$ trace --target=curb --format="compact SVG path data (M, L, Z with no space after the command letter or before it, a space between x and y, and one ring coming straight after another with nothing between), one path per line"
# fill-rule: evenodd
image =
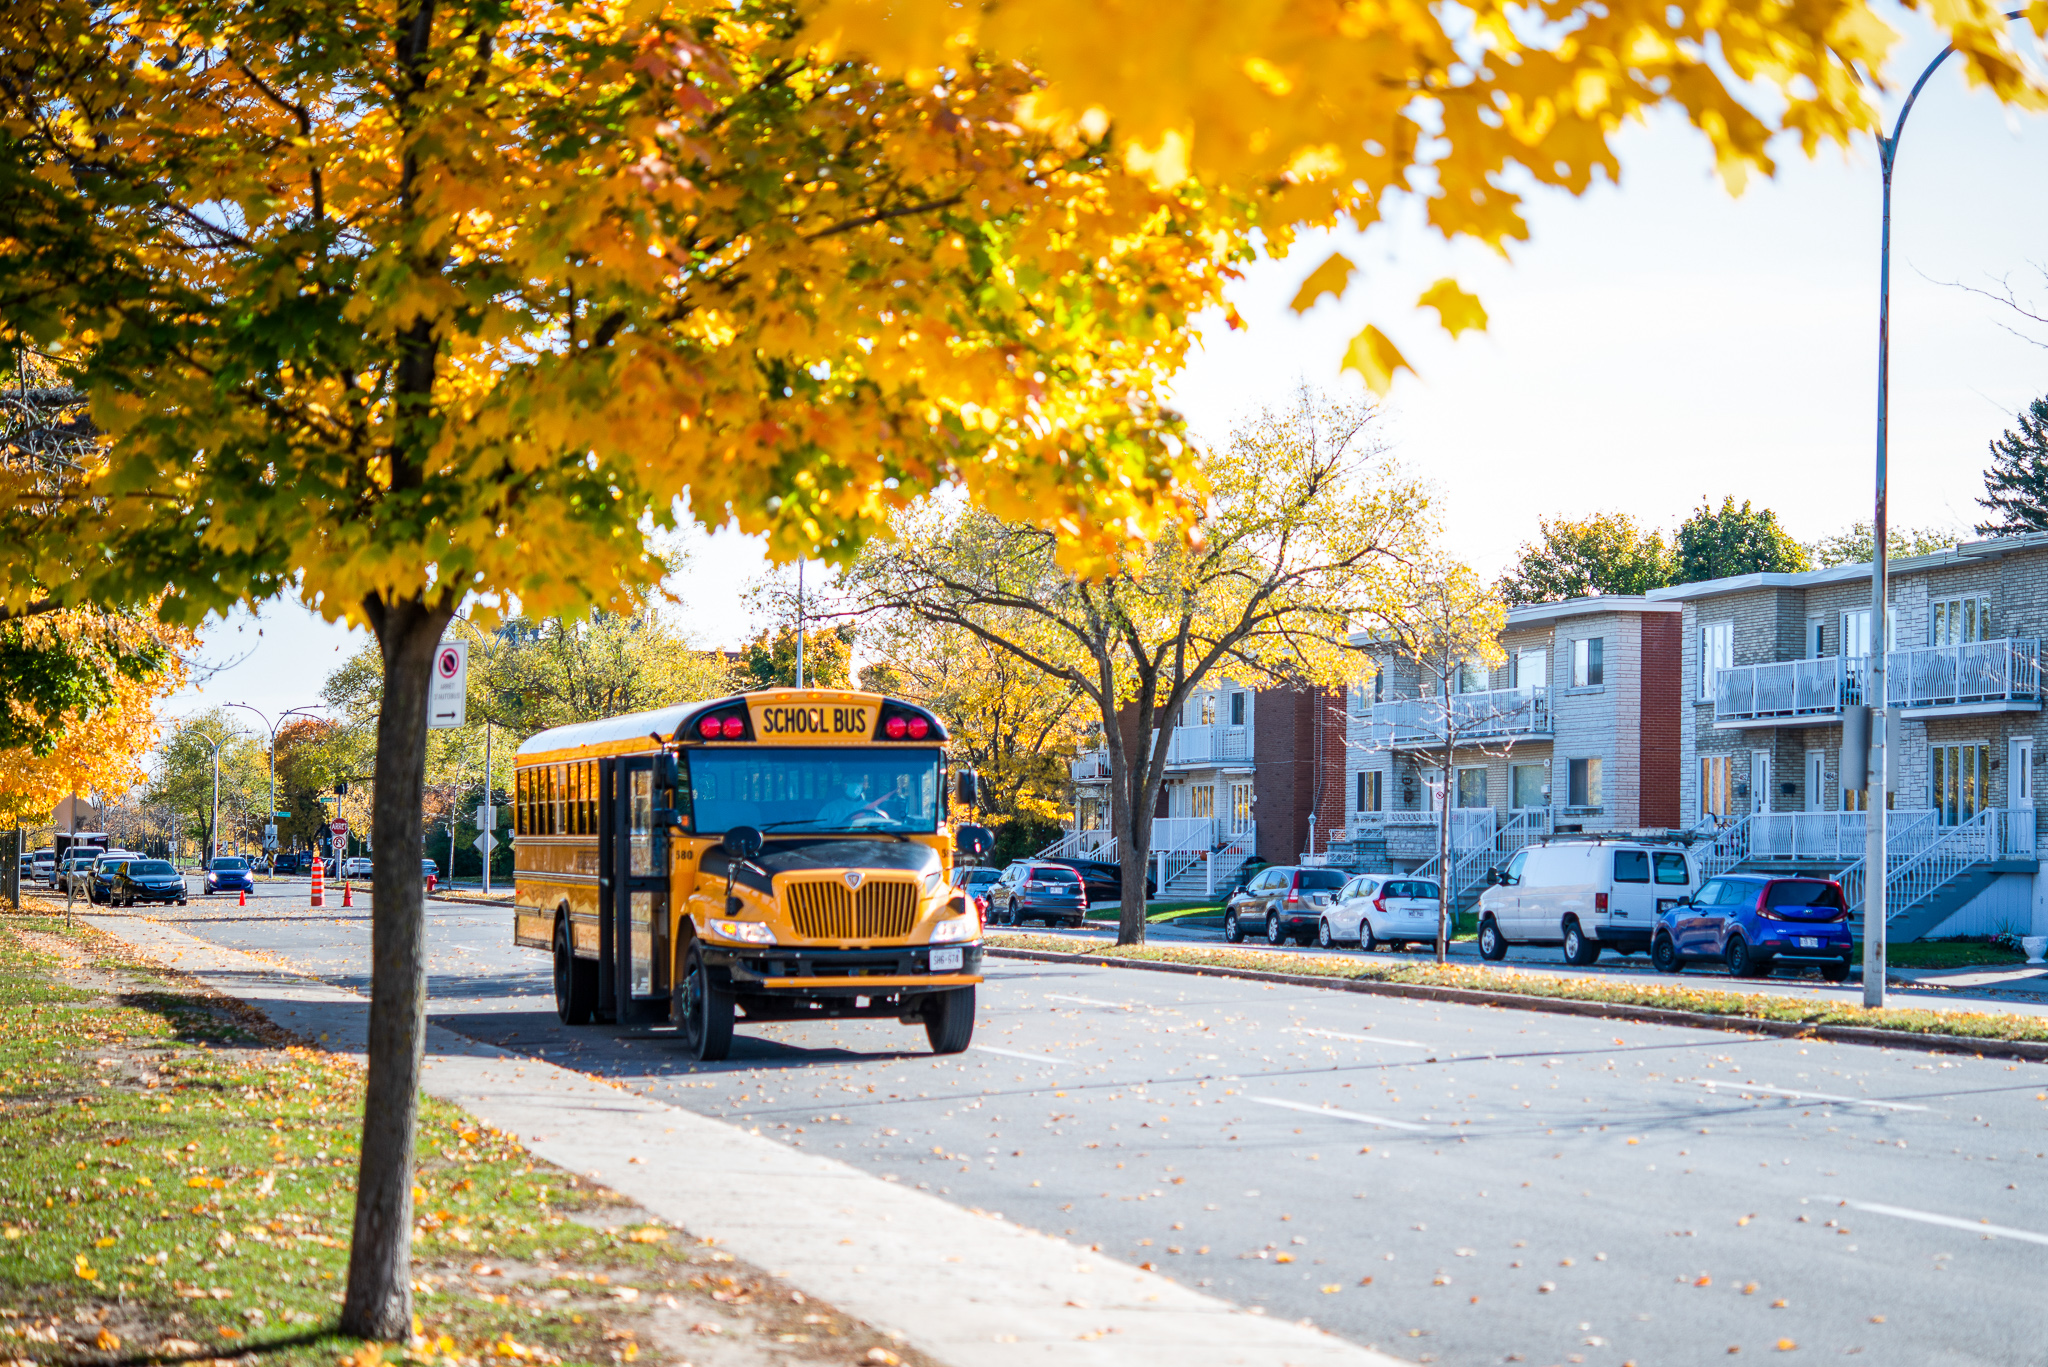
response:
M1488 990L1395 983L1369 979L1341 978L1205 965L1129 959L990 946L984 953L996 957L1221 977L1382 996L1676 1026L1936 1052L1961 1052L1983 1057L2048 1063L2048 1042L2018 1041L1896 1031L1873 1027L1768 1020L1620 1003L1586 1001Z

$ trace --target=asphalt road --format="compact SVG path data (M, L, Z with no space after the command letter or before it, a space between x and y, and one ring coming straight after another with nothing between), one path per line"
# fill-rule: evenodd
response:
M973 1051L935 1060L918 1028L870 1022L742 1027L728 1063L692 1067L663 1032L560 1028L551 1011L545 958L511 946L506 910L429 905L434 1018L477 1039L532 1053L1085 1244L1275 1315L1304 1319L1416 1361L1674 1365L1770 1351L1901 1365L2048 1362L2048 1071L2039 1066L1383 999L1244 982L1015 961L991 962ZM303 880L238 905L200 900L156 915L194 935L301 967L339 984L366 987L368 910L306 910Z

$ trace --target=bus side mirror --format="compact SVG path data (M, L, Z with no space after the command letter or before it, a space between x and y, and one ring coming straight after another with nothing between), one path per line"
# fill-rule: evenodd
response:
M963 824L956 827L954 839L956 848L964 851L978 859L983 857L993 849L994 843L993 832L985 826L970 824Z
M971 769L962 769L957 775L957 798L962 805L971 808L978 806L979 798L978 775Z
M722 846L728 856L737 860L752 860L760 854L763 848L763 836L760 830L751 826L739 825L729 829L723 837Z
M664 753L656 757L653 769L653 783L655 787L673 790L678 786L679 776L677 761L675 755Z
M653 810L652 817L654 826L658 829L681 829L684 825L683 819L678 809L671 807L660 807Z

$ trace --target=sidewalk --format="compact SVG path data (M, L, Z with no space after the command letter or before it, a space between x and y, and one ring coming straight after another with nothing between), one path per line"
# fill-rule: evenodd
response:
M514 1135L540 1158L595 1179L670 1223L679 1225L955 1367L1003 1367L1054 1362L1085 1367L1396 1367L1398 1360L1306 1327L1266 1319L1113 1259L876 1178L837 1161L791 1150L769 1138L644 1098L532 1057L501 1051L432 1024L426 1030L425 1090ZM146 954L266 1013L275 1023L338 1052L360 1054L368 1000L149 921L96 914L92 923Z

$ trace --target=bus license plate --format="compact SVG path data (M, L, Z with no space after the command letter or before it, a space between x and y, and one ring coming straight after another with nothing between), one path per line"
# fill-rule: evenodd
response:
M930 956L930 967L933 972L960 971L964 964L964 949L959 947L932 949Z

